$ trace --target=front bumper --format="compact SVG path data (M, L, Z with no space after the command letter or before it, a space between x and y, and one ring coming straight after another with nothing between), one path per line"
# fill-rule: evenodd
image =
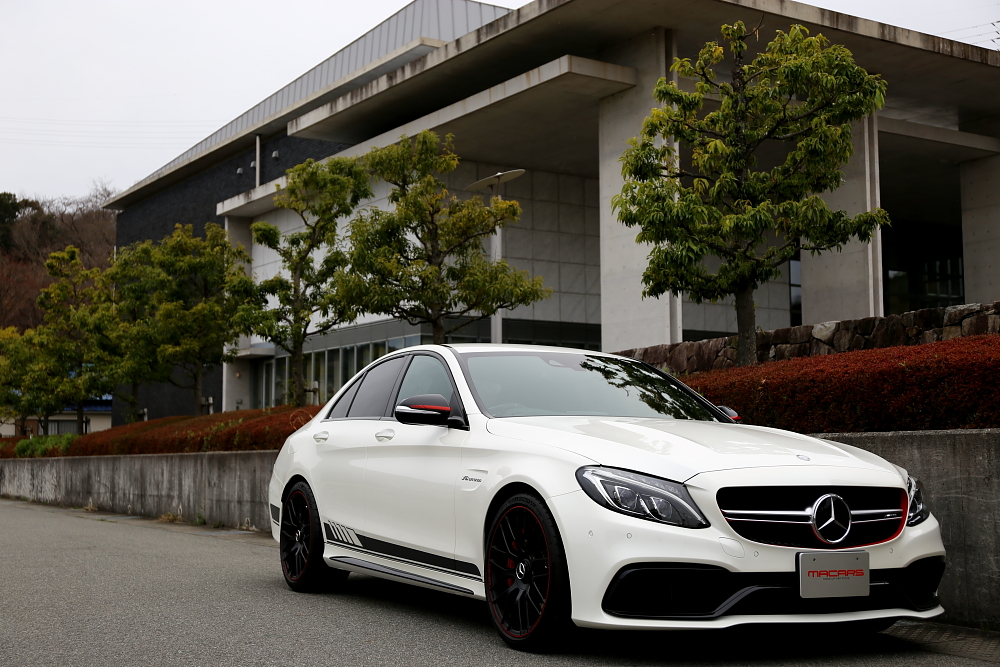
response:
M548 502L560 528L570 576L573 620L579 626L603 628L662 629L720 628L749 623L799 623L836 622L884 618L930 618L943 612L935 596L944 554L938 523L933 516L918 526L905 528L899 536L887 542L863 548L870 554L871 594L865 598L802 600L798 595L795 555L805 549L755 543L737 535L723 518L713 499L717 486L702 478L700 486L689 485L689 489L712 526L702 529L679 528L622 515L599 506L581 490L550 498ZM670 603L669 587L677 582L677 568L702 569L700 586L691 587ZM731 484L731 474L718 474L718 485ZM800 469L795 480L804 484ZM927 578L935 580L921 586L919 582Z

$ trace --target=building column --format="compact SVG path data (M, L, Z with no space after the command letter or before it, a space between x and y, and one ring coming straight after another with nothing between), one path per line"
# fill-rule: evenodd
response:
M961 163L961 186L962 232L965 299L967 303L991 303L1000 299L1000 231L1000 155Z
M801 262L803 324L813 324L827 321L856 319L884 315L882 277L881 231L877 231L869 243L854 241L844 245L840 252L832 250L815 257L803 251ZM844 169L845 181L837 190L823 194L823 199L831 209L846 211L850 216L879 208L878 133L876 115L854 124L852 134L854 154Z
M217 411L224 412L250 408L252 401L252 374L251 362L246 359L237 359L222 366L222 398L221 403L217 401L214 406ZM252 235L249 229L253 219L245 217L225 216L225 228L232 243L242 245L249 255L252 251ZM241 336L236 348L242 349L251 347L249 337ZM245 269L250 274L251 268L248 264Z
M599 108L599 181L602 349L610 352L682 340L681 299L668 295L655 299L643 299L642 275L648 264L649 244L636 244L637 229L626 227L619 222L611 204L612 198L621 192L624 181L619 160L627 147L627 141L639 134L643 122L655 104L651 93L660 77L677 75L668 71L675 52L672 32L661 28L656 28L608 49L600 55L601 60L635 68L638 74L636 86L601 100Z

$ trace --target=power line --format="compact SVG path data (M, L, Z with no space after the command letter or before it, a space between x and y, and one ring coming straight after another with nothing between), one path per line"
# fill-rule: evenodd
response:
M208 120L158 120L154 121L140 120L110 120L88 121L79 120L12 117L0 117L0 121L36 124L94 125L108 125L112 126L129 125L184 125L217 126L228 121Z
M78 142L70 141L51 141L0 138L0 144L39 146L74 147L105 148L159 149L184 150L190 147L189 142L173 144L161 143L157 144L140 142L116 143Z
M947 31L937 33L939 36L967 30L975 29L986 26L995 26L999 22L988 22L986 23L978 24L973 26Z

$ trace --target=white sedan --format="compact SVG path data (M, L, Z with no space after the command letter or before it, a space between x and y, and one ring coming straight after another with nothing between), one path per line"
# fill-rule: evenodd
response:
M866 451L781 430L741 424L667 374L634 360L590 351L514 345L446 345L408 348L381 358L359 373L306 425L289 437L277 457L268 491L273 530L286 583L296 591L330 590L356 571L485 600L500 635L509 645L530 650L550 642L566 627L653 629L721 628L746 623L844 623L875 631L902 617L927 619L943 612L936 593L946 563L938 523L923 503L920 485L902 469Z

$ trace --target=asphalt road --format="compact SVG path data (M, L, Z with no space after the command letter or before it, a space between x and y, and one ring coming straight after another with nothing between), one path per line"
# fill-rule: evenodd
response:
M918 645L884 633L863 641L831 632L808 632L795 642L792 632L737 633L727 632L663 633L582 632L560 654L532 655L511 651L495 634L482 603L352 573L346 593L302 596L287 589L280 574L275 543L267 536L50 507L0 499L0 666L250 665L761 665L984 666L985 662L922 650Z

